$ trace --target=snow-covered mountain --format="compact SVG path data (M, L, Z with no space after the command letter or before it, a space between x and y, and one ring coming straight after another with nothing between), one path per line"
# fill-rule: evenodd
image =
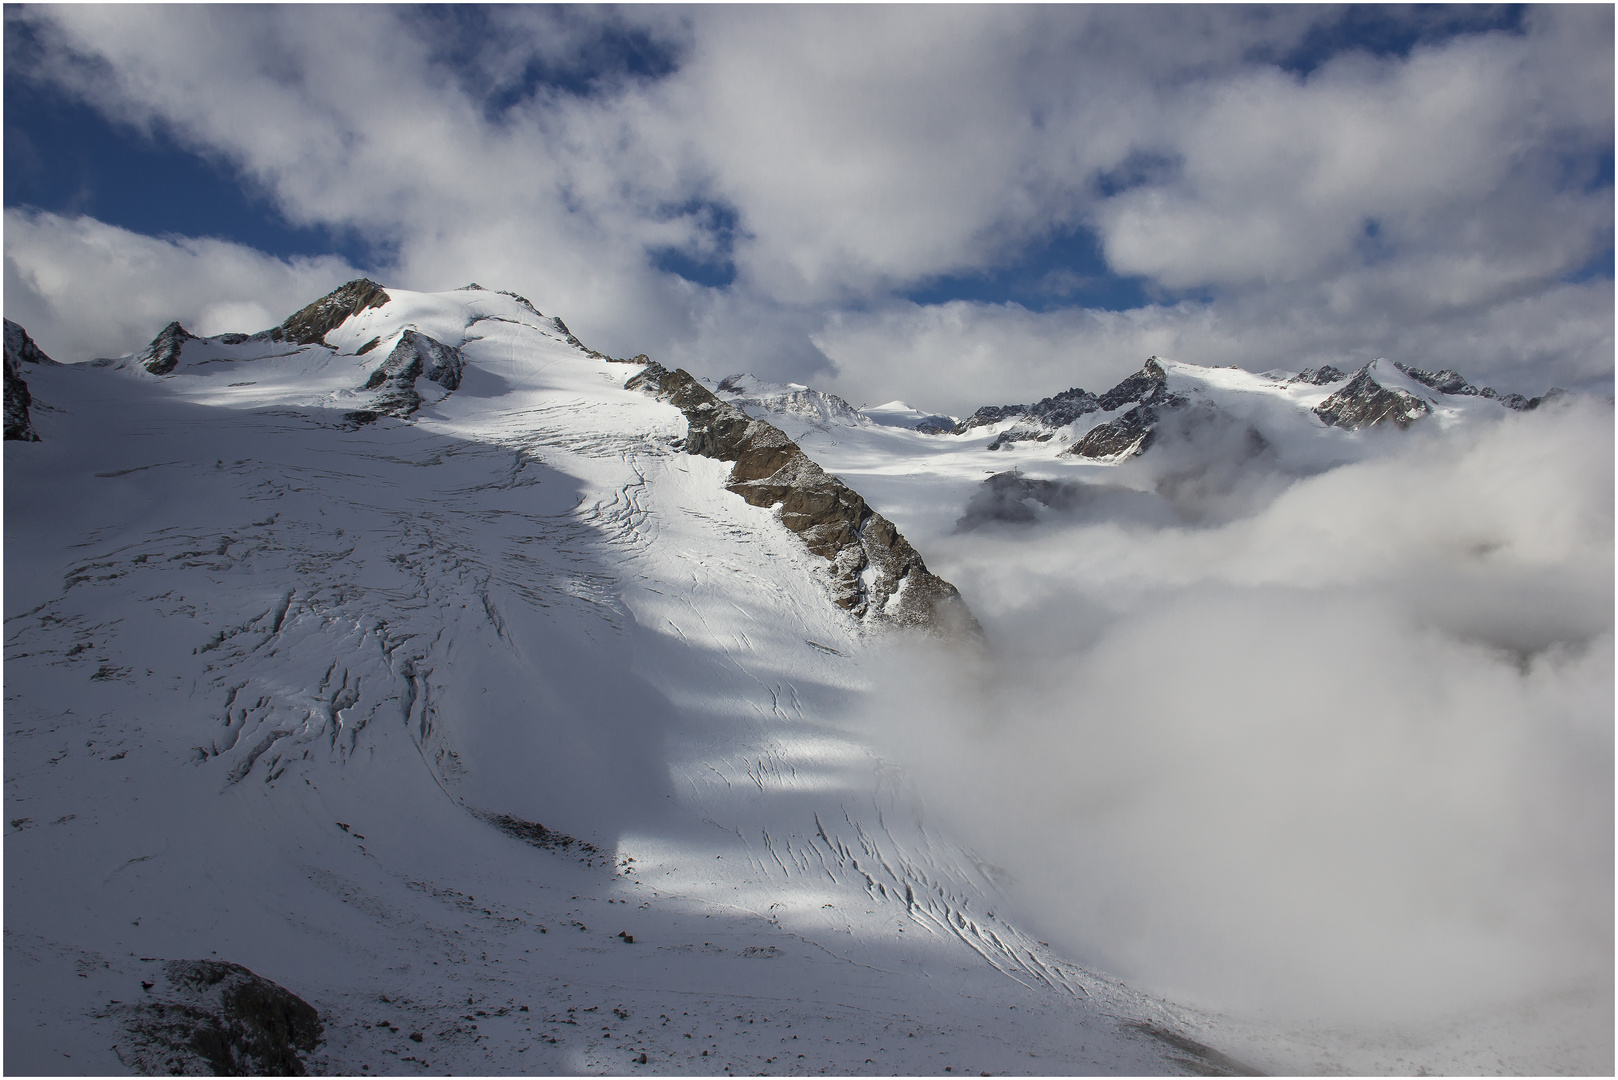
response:
M40 1073L305 1068L313 1072L591 1072L1012 1074L1401 1071L1353 1036L1300 1039L1165 1001L1074 961L1028 926L1020 887L948 827L870 726L873 701L926 731L926 706L874 696L900 644L914 634L964 672L995 647L975 617L1018 583L983 574L964 598L924 557L1049 519L1180 529L1261 506L1289 481L1369 458L1420 432L1456 432L1541 404L1380 359L1357 371L1249 372L1152 359L1118 386L948 417L894 402L864 409L806 386L703 376L594 351L523 297L479 287L422 295L356 280L264 331L200 337L173 323L143 350L117 359L58 365L6 323L7 1071ZM1470 1029L1420 1048L1425 1068L1472 1071L1498 1058Z
M479 288L423 295L358 281L261 333L198 337L173 324L143 351L117 360L54 365L7 323L7 407L39 440L8 442L6 476L7 1071L34 1073L303 1068L319 1072L1230 1072L1211 1020L1143 995L1061 956L1004 917L995 869L928 825L904 779L850 723L884 639L908 627L975 649L973 617L889 519L787 439L682 373L596 354L522 298ZM751 399L808 423L875 428L832 399L796 388Z

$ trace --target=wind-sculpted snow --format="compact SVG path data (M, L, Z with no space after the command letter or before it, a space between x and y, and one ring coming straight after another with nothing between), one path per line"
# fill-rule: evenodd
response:
M7 1071L116 1073L158 1059L166 1028L142 1028L151 1054L133 1057L129 1018L185 996L165 983L165 962L201 959L242 966L318 1011L325 1041L298 1056L309 1073L937 1072L1177 1072L1186 1051L1134 1022L1217 1046L1204 1020L1074 964L1017 926L999 872L926 823L904 778L848 726L873 676L872 598L890 580L886 611L915 611L925 568L888 524L766 426L736 413L747 452L725 461L690 449L727 435L623 384L624 367L569 343L563 329L514 298L483 290L425 295L395 289L305 346L244 333L188 340L161 378L135 361L33 369L42 442L6 444ZM345 418L376 399L365 383L408 333L461 354L457 388L358 427ZM849 529L867 556L864 620L832 602L827 558Z

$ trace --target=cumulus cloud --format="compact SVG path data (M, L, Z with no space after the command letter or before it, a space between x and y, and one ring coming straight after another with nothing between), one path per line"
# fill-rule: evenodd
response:
M687 359L704 372L745 367L805 380L835 367L842 391L887 399L914 346L869 331L935 322L1021 327L1007 350L971 333L957 343L922 326L939 407L964 408L1009 379L1028 398L1089 377L1040 381L1077 353L1083 370L1128 371L1149 351L1217 355L1262 370L1297 356L1337 363L1356 351L1402 356L1481 340L1485 357L1461 369L1536 390L1546 357L1590 380L1611 379L1611 282L1564 285L1611 242L1611 9L1535 8L1515 31L1431 33L1405 55L1327 54L1319 64L1277 63L1333 31L1336 9L1092 8L515 10L425 13L384 8L109 8L70 6L8 12L38 46L7 58L12 70L76 94L123 122L154 126L233 167L294 223L354 229L394 254L373 270L401 287L442 289L474 279L525 293L607 351ZM1113 272L1138 275L1155 302L1131 312L913 313L894 295L935 280L1013 264L1053 231L1093 230ZM667 271L670 254L713 271L702 286Z
M897 649L870 722L917 778L928 804L1009 873L1022 914L1076 955L1181 999L1239 1012L1384 1022L1428 1019L1569 989L1609 990L1613 957L1613 423L1610 408L1589 404L1516 416L1456 435L1381 440L1367 459L1303 477L1255 504L1234 484L1224 523L1168 527L1072 505L1036 526L993 525L925 541L931 565L959 585L990 633L991 651L977 660Z
M314 298L360 273L337 257L278 259L240 245L213 239L146 237L87 218L8 209L5 213L4 285L7 317L25 326L47 354L64 363L125 354L146 344L171 320L178 320L194 333L252 332L272 326Z

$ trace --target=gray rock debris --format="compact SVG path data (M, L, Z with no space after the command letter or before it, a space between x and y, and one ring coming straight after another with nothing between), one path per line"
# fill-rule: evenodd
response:
M626 388L640 389L681 409L688 421L685 452L734 463L726 487L757 507L780 507L781 521L815 553L832 564L834 600L845 610L868 622L919 629L945 636L981 634L981 630L954 586L929 572L919 554L886 518L872 510L856 492L811 461L781 430L719 399L684 370L670 371L651 361L643 371L629 378Z
M121 1061L134 1073L146 1075L307 1075L300 1053L313 1053L322 1038L323 1026L316 1010L292 992L240 965L220 960L171 960L162 965L166 987L139 1004L124 1007L122 1018L128 1040L114 1047Z
M32 426L29 410L34 401L26 381L24 365L56 365L55 361L41 351L21 326L9 320L4 320L4 440L39 441L39 436Z

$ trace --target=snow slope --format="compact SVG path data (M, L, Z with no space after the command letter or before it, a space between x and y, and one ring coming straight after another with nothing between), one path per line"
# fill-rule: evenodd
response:
M39 442L5 445L6 1071L13 1073L112 1073L132 1067L129 1024L166 959L229 959L291 990L320 1010L326 1039L306 1064L315 1072L1146 1073L1222 1071L1219 1024L1074 965L1002 918L994 869L927 825L902 775L850 723L874 658L874 636L830 602L825 566L773 514L723 490L728 465L677 450L686 425L678 409L622 387L638 367L601 359L519 298L471 289L432 295L393 290L310 346L263 336L184 340L168 374L153 376L139 358L30 370ZM458 350L465 362L453 391L417 377L421 406L408 418L368 415L379 391L362 389L407 329ZM872 460L844 474L900 522L932 522ZM963 493L979 476L945 442L914 442ZM869 424L870 438L926 440L912 432Z

